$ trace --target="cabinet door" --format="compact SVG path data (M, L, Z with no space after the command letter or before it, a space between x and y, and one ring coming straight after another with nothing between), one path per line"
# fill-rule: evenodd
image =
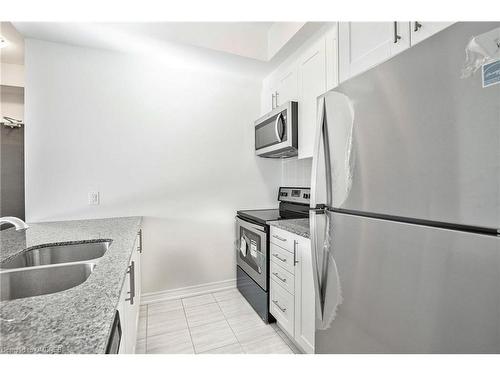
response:
M127 280L125 280L124 283L117 308L119 314L120 320L121 331L122 333L120 341L119 354L131 354L131 352L128 352L129 348L129 343L130 339L128 335L128 302L124 301L127 298L128 294L127 295L128 287Z
M301 58L298 65L299 89L298 120L298 157L303 158L312 157L313 153L313 145L315 136L316 120L317 97L326 91L326 68L325 45L325 39L321 38L318 42L313 45Z
M136 249L137 252L136 257L137 264L135 272L136 272L135 289L137 304L137 306L140 306L141 300L142 283L141 260L143 248L143 233L142 229L140 229L137 236Z
M311 253L311 245L309 239L297 236L297 260L295 276L295 340L305 353L314 353L315 321L315 300L313 278L312 260Z
M284 72L280 77L278 82L277 97L277 106L281 105L291 100L297 100L297 75L296 68L292 67Z
M288 333L292 338L294 335L294 296L289 293L274 281L271 281L270 286L270 311L280 325L282 329Z
M264 86L262 90L261 99L261 114L262 116L271 111L273 108L272 109L273 103L273 96L276 92L277 90L275 86Z
M384 61L402 51L410 47L409 22L396 22L396 28L394 22L342 22L339 26L339 62L340 80L341 82L370 68Z
M137 280L140 279L140 261L139 252L134 249L131 258L123 289L125 290L124 309L125 329L122 331L126 332L127 339L126 340L126 353L135 353L139 314L139 305L140 297L137 299Z
M410 22L411 41L411 45L414 45L431 36L454 23L452 22L431 22L415 21Z
M338 64L339 55L338 52L338 26L337 24L325 35L326 49L326 90L330 90L336 87L339 83L338 70L339 69Z

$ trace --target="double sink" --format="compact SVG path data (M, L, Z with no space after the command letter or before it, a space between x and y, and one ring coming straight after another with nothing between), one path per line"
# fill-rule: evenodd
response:
M63 291L79 285L86 281L95 268L97 259L103 256L111 244L111 240L97 240L92 242L47 246L25 251L11 259L0 264L0 301L4 301L55 293Z

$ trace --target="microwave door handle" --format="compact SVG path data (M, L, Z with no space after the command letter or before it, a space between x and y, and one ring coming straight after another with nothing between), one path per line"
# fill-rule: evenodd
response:
M280 136L279 128L281 116L282 116L281 113L277 115L275 122L275 132L277 140L280 142L282 141L282 136Z

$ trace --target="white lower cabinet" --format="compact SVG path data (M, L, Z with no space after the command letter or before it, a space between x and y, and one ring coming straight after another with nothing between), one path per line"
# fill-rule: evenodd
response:
M136 247L133 251L127 271L126 277L123 285L118 308L122 333L119 354L131 354L135 353L139 315L139 309L141 297L141 264L142 242L142 231L139 231L136 243Z
M315 311L314 289L310 240L275 227L271 227L270 298L270 311L280 326L295 343L299 347L306 353L314 353Z
M127 321L126 317L128 316L127 312L128 308L127 304L129 303L124 300L127 298L127 293L128 289L123 286L119 302L117 309L119 316L120 320L121 336L119 350L118 354L127 354L127 350L130 350L127 346L126 339L127 325Z
M274 282L279 285L289 293L293 295L295 292L295 276L283 268L278 265L274 262L271 262L270 266L271 274L270 278L272 282Z
M294 336L296 341L303 350L307 353L314 353L315 327L315 300L312 263L311 246L310 240L302 237L298 237L297 254L297 260L295 276L295 325Z
M294 296L278 285L275 281L271 281L270 304L270 312L276 319L280 324L280 325L287 333L293 337L294 327Z

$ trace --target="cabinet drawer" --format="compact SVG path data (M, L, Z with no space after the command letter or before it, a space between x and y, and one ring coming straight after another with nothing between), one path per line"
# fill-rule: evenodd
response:
M283 268L278 265L274 262L270 262L271 276L271 280L275 282L286 290L293 295L294 293L294 283L295 279L293 274L290 273Z
M296 235L290 232L271 226L270 235L270 243L277 245L286 250L293 253L294 249L294 242Z
M292 338L294 334L294 296L293 296L275 282L271 280L271 286L270 311L271 313L281 325L283 329L287 331Z
M292 274L294 274L294 254L287 251L276 245L271 243L270 246L270 251L271 261L277 264Z

